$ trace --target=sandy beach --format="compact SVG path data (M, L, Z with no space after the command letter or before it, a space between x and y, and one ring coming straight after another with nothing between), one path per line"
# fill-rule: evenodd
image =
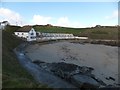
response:
M105 82L106 84L110 85L114 85L118 83L118 47L107 46L103 45L89 44L80 44L67 42L63 41L65 42L60 42L49 44L42 45L38 44L30 45L27 47L25 51L27 56L33 61L38 60L49 63L58 62L63 62L75 64L80 66L84 66L93 67L94 69L92 73L98 78ZM107 78L111 77L115 79L115 80Z

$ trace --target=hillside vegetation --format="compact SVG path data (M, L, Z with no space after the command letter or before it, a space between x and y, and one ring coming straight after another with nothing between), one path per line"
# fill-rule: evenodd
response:
M33 26L35 30L42 32L53 33L71 33L75 35L78 35L79 33L84 31L84 27L83 29L81 28L70 28L64 27L52 26L48 26L44 25L46 26L42 25L37 25Z
M117 27L102 27L100 28L92 28L85 30L85 32L80 33L79 36L86 36L90 39L104 39L113 40L117 40L118 38L118 32L119 34L118 29Z
M44 25L46 26L42 25L37 25L33 26L35 29L35 30L42 32L57 33L71 33L78 36L86 36L90 39L105 39L114 40L118 39L118 27L107 26L105 27L99 27L85 28L68 28L64 27L50 26Z
M16 38L12 35L15 30L21 27L12 26L8 26L7 25L6 30L5 29L2 33L3 38L2 36L3 43L2 41L2 50L3 48L2 52L3 50L2 55L2 87L5 88L29 88L44 87L44 86L39 84L35 82L30 74L25 70L24 69L19 63L13 51L13 49L19 45L19 44L23 42L23 41L17 38Z

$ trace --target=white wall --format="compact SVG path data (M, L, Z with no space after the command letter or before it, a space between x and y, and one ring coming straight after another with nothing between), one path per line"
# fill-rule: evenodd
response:
M48 40L53 39L51 40L58 39L74 39L75 38L73 34L69 34L59 33L40 33L41 36L42 34L42 38L40 38L38 39L44 40Z
M29 33L27 40L28 41L32 41L36 40L36 32L33 28L29 31L28 35Z
M13 33L19 37L26 38L28 37L28 32L15 32Z
M1 24L0 27L0 29L3 29L1 30L5 29L6 24Z
M79 39L88 39L88 37L77 37L77 36L74 38Z
M26 38L28 42L29 41L33 41L36 40L36 32L33 28L28 32L14 32L15 35L22 38Z
M45 37L73 37L75 35L71 34L65 34L59 33L61 34L57 33L42 33L42 36Z

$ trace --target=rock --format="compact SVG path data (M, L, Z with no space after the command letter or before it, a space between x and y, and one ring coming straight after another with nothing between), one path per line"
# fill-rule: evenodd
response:
M115 84L119 86L120 86L120 84Z
M108 80L110 79L106 77L106 80Z
M99 87L101 85L105 86L106 85L103 81L98 78L94 77L96 76L92 74L92 71L95 69L91 67L81 66L80 66L73 64L69 64L64 62L54 63L48 63L42 62L38 60L34 60L36 61L32 62L37 64L42 68L50 73L51 73L71 83L75 85L80 88L82 87L82 88L86 87L95 88ZM112 81L113 80L115 79L111 77Z
M101 84L99 85L106 86L107 84L103 82L103 81L98 78L97 79L94 75L92 78L98 82Z
M39 60L35 60L32 62L38 65L41 63L46 63L44 62Z
M93 71L94 69L90 67L80 66L72 64L64 63L65 62L53 63L41 63L36 61L36 63L39 63L39 66L48 71L54 74L55 75L56 75L61 78L66 80L70 81L71 77L72 76L80 73L81 74L90 75L88 76L93 76L91 73L92 69Z
M116 80L112 77L108 77L110 78L106 77L107 80L111 80L115 81Z
M94 69L90 67L82 66L81 67L80 71L84 74L86 74L91 73Z
M90 67L83 66L79 66L74 64L70 64L62 62L58 63L53 63L51 64L52 70L53 71L57 71L62 70L64 72L68 72L72 74L73 72L74 74L77 73L75 74L79 73L88 74L86 73L91 73L94 69Z
M114 81L116 80L112 77L109 77L109 79L113 80Z
M71 78L71 83L72 83L78 87L80 88L84 87L91 88L96 88L100 86L100 85L97 81L90 77L85 75L79 74L75 75L74 74Z
M77 66L78 65L63 63L65 62L62 62L58 63L52 63L52 68L54 69L51 69L56 71L57 69L57 71L60 70L64 71L65 72L70 72L76 70Z
M60 60L65 61L65 59L63 58Z

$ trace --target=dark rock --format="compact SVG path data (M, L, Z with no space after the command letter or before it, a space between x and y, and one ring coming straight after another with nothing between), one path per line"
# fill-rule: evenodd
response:
M71 79L71 82L75 85L80 88L85 86L91 88L96 88L100 86L100 85L97 81L90 77L85 75L79 74L75 75L73 75Z
M65 61L65 59L63 58L60 60Z
M108 80L110 79L106 77L106 80Z
M109 79L113 80L114 81L116 80L112 77L109 77Z
M91 73L94 69L94 68L83 66L82 65L80 71L84 74L86 74Z
M66 72L70 72L76 70L77 65L64 63L65 62L62 62L58 63L52 63L53 70L61 70Z
M43 63L39 64L40 66L41 67L42 67L47 70L52 72L54 74L62 78L69 80L72 75L79 74L79 73L84 74L91 76L94 76L91 74L92 70L95 70L93 68L89 67L82 66L78 66L73 64L63 63L65 62L61 62L59 63L45 63L41 64Z
M67 81L74 84L78 87L86 87L84 86L89 87L99 87L99 85L106 85L103 81L95 77L96 76L91 73L94 69L95 68L83 66L79 66L74 64L70 64L62 62L56 63L47 63L41 62L36 60L36 61L33 62L39 64L39 66L46 70L47 71Z
M32 62L38 65L41 63L46 63L44 62L39 60L35 60Z
M80 44L84 45L86 43L83 41L75 41L77 42L73 41L75 42L69 42L71 43Z
M110 78L106 77L107 80L111 80L110 79L114 81L116 80L112 77L108 77Z
M95 77L96 76L91 77L94 79L101 84L101 85L106 86L106 83L105 83L101 80L100 79Z
M90 67L82 66L78 66L73 64L63 63L65 62L62 62L58 63L52 63L51 67L52 65L52 71L56 71L63 70L61 71L66 72L71 73L71 74L76 72L77 73L85 73L83 74L87 73L91 73L94 69Z

